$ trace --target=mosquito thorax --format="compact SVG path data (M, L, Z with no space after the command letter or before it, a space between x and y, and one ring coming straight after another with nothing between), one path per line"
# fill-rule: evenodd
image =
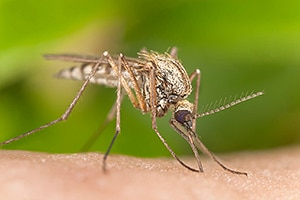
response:
M174 116L175 120L181 124L188 129L192 129L193 121L193 113L194 105L188 101L186 100L181 100L176 103L174 111Z

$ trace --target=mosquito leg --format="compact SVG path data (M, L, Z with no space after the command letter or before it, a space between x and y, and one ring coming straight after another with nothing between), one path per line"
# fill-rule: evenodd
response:
M196 145L202 152L206 154L218 164L225 170L230 172L234 174L246 175L247 177L247 173L245 172L237 171L229 168L222 163L218 159L213 153L209 151L207 147L203 144L197 135L193 132L193 135L194 141Z
M5 141L0 143L0 146L2 146L18 140L25 137L35 133L46 128L51 126L59 122L67 120L67 119L84 91L90 80L95 74L102 58L100 58L98 63L96 63L92 70L84 82L74 98L67 109L62 115L62 116L57 119L54 120L39 127L20 135Z
M106 161L108 156L115 141L117 137L120 132L120 109L122 97L121 92L122 87L121 82L122 78L121 76L118 76L117 94L116 107L116 128L114 136L103 158L103 163L102 168L103 166L103 171L106 171ZM122 61L121 60L121 54L119 57L118 71L119 75L121 74Z
M117 65L113 59L112 58L106 50L103 54L107 59L109 63L117 75L119 77L120 77L121 86L123 87L129 98L134 107L140 109L138 101L136 99L134 94L125 79L121 72L119 70ZM121 61L120 57L124 57L122 56L124 55L120 54L119 59L119 64Z
M177 121L174 119L170 119L170 124L175 131L181 135L179 136L182 136L189 144L192 150L197 161L198 166L199 168L199 172L204 172L200 157L199 153L193 141L193 139L190 134L186 134L182 131L180 130L179 126L182 126L180 125L179 125Z
M196 76L197 76L196 85L196 90L194 100L194 111L193 109L194 114L197 114L198 112L198 103L199 97L200 85L201 75L201 71L198 69L196 69L190 76L191 83L193 81ZM196 131L196 118L194 118L193 121L193 125L192 129L195 133Z
M231 169L223 164L213 153L209 151L207 147L203 144L196 133L191 130L187 130L184 132L178 127L182 126L174 119L172 119L171 118L170 123L172 126L176 131L178 133L189 143L195 156L198 163L199 169L202 173L203 171L203 169L200 158L197 148L207 155L225 170L235 174L246 175L247 177L247 173L245 172L238 171Z
M81 149L80 151L83 152L85 152L89 150L93 144L97 141L100 136L100 135L106 128L109 123L115 118L117 110L117 102L116 100L114 104L111 108L104 121L88 140ZM121 96L121 100L120 104L122 102L124 95L124 93L122 93Z
M143 111L141 112L146 112L147 109L146 106L145 98L143 96L141 92L141 88L139 86L137 82L137 80L132 70L129 66L128 62L127 61L123 55L124 54L120 54L121 59L125 69L129 74L132 82L133 83L133 87L137 98L138 104L139 102L139 108Z
M155 129L153 128L157 135L164 145L168 150L174 159L176 159L181 165L190 170L194 172L199 172L199 170L193 168L184 163L174 152L171 148L167 143L165 140L158 131L156 127Z
M199 172L199 171L189 166L179 159L178 157L167 143L160 133L159 132L157 128L156 117L156 96L155 83L155 79L154 68L152 67L150 71L150 91L152 91L150 94L150 101L152 124L152 128L155 132L164 145L170 153L174 159L175 159L182 165L186 168L190 170L195 172Z
M204 172L202 164L199 153L195 145L191 136L187 137L189 138L188 142L191 147L193 152L198 164L199 170L200 172Z
M137 101L134 94L122 74L122 64L127 71L129 67L123 55L124 54L120 54L118 58L118 66L106 50L103 54L107 59L108 62L111 66L117 75L118 77L117 102L116 100L116 131L114 136L104 156L103 161L103 169L105 172L106 168L106 161L112 147L120 131L120 114L121 94L121 90L123 87L133 105L137 108L142 109L139 104L139 101ZM126 72L131 73L131 77L133 84L137 86L137 83L135 77L133 80L133 74L130 70ZM135 91L138 96L138 90L141 90L137 87L134 87Z

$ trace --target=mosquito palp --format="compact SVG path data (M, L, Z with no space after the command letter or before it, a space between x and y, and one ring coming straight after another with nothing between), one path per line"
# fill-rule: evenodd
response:
M247 175L247 173L234 170L227 167L219 161L214 154L209 151L204 145L196 133L196 119L205 116L218 112L263 94L263 92L252 93L249 95L242 95L231 102L227 102L227 98L217 101L206 106L203 113L198 113L198 106L201 72L197 69L189 75L177 57L177 48L172 48L169 53L160 54L154 51L141 50L138 54L138 58L129 58L121 54L113 56L106 51L100 56L88 56L64 54L54 54L44 55L47 60L58 60L81 63L81 65L62 70L56 74L58 78L81 80L83 83L76 95L71 102L64 113L58 118L39 127L8 140L0 143L0 147L49 127L68 118L88 84L91 83L117 88L117 96L116 101L109 112L106 119L100 127L101 132L111 120L116 119L116 127L114 136L103 158L103 169L106 170L106 161L114 142L121 130L120 108L123 96L127 95L133 106L138 109L144 114L149 113L151 117L151 126L163 144L174 158L183 166L188 169L195 172L204 172L198 151L201 151L209 156L225 170L237 174ZM170 109L173 114L170 123L171 127L182 137L187 141L191 148L197 161L198 166L196 169L183 162L174 152L160 133L158 129L156 119L165 116ZM187 100L192 91L191 81L197 80L193 104ZM95 133L84 148L87 149L100 134Z

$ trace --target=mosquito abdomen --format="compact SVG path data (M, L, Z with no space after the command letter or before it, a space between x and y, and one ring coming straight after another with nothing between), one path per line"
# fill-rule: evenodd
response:
M113 70L112 70L111 66L107 63L102 63L98 68L95 74L90 80L91 83L108 86L109 87L117 87L118 79L118 78ZM86 63L78 66L74 66L70 68L63 69L56 74L55 76L58 78L66 79L70 79L82 81L86 79L87 77L91 72L94 65L94 63ZM128 78L129 85L131 86L131 81L129 80L129 76L128 72L124 71L122 73L126 80Z

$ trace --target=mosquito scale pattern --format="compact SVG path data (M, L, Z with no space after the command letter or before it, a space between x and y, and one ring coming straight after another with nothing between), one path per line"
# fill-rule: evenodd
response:
M150 112L150 87L149 72L151 67L154 67L155 75L157 103L156 101L157 108L156 117L163 117L168 111L170 106L171 106L178 102L179 100L184 99L190 94L192 90L191 83L186 71L180 62L167 53L163 54L159 54L153 51L149 52L144 50L139 53L139 59L126 58L127 62L133 73L137 81L139 90L140 90L146 103L146 110L141 110L144 112ZM108 62L103 62L98 68L94 76L90 80L91 83L105 85L109 87L117 87L118 77L114 70L111 67ZM91 63L85 63L81 65L61 70L56 76L60 78L79 80L85 80L91 72L93 68L94 62L98 60L97 58ZM121 65L121 73L131 89L135 89L128 71L123 67ZM63 59L72 59L73 55L65 55ZM51 59L55 59L56 55L50 55L45 58ZM112 57L117 65L119 66L118 59Z
M203 169L198 150L208 155L225 170L237 174L247 175L247 173L231 169L226 166L212 153L205 147L196 133L196 119L211 114L221 111L225 109L263 94L263 92L252 93L241 97L233 101L205 113L198 113L198 103L201 73L198 68L189 76L187 72L177 57L177 49L173 47L169 53L160 54L154 51L141 50L138 54L138 58L128 58L121 54L117 56L111 56L106 50L101 57L63 54L53 54L45 55L45 58L51 60L58 60L81 63L79 65L64 69L57 73L57 78L80 80L84 82L77 94L61 117L37 128L11 139L0 143L0 146L10 143L32 134L67 119L81 96L89 82L96 84L117 88L117 99L110 111L104 125L116 118L116 132L103 158L103 169L106 169L106 161L115 140L120 131L120 108L123 95L126 94L135 108L139 109L143 113L150 113L152 122L152 128L173 157L183 166L192 171L199 172L203 172ZM181 160L174 152L157 129L156 118L163 117L170 109L173 114L170 123L171 127L188 142L197 161L198 169L192 168ZM187 100L192 91L192 87L191 82L196 78L196 88L194 98L194 104Z
M98 58L91 57L87 60L91 62L84 62L84 64L75 66L61 70L56 75L57 78L70 79L82 81L86 79L89 74L91 73L93 68L95 64L98 60L100 58ZM91 83L103 85L110 87L117 87L118 82L118 78L116 73L115 72L111 67L108 62L102 61L93 77L90 80ZM80 55L45 55L46 59L63 59L72 60L72 58L76 57L80 57ZM128 72L123 69L122 70L122 75L123 75L130 86L132 89L132 84ZM138 66L136 62L132 63L130 63L134 71L138 70ZM89 58L85 55L85 59ZM142 65L142 63L139 64Z

